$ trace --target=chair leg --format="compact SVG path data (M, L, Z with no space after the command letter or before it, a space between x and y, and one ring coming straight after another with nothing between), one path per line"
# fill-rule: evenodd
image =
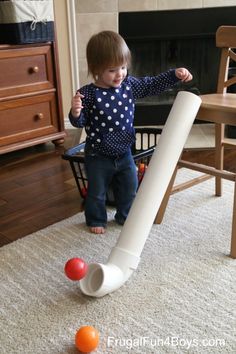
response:
M234 258L235 260L236 256L236 182L235 180L234 191L234 196L233 209L232 226L231 244L230 257Z
M224 133L225 125L216 123L215 126L215 167L219 170L223 170L224 166L224 147L222 142L224 138ZM221 196L222 194L222 178L220 177L216 177L215 192L216 196Z
M178 168L177 164L173 174L166 191L161 204L157 213L156 217L154 221L154 224L159 224L162 222L167 205L171 194L172 189L176 176Z

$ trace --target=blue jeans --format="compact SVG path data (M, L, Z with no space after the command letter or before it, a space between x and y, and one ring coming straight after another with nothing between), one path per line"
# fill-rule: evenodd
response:
M88 188L85 203L85 212L86 224L91 227L98 226L105 227L107 223L106 200L106 194L110 186L112 186L114 195L116 210L115 219L120 224L124 223L129 211L137 190L138 183L136 167L130 150L126 153L119 158L108 157L97 153L87 152L85 154L85 165L88 181Z

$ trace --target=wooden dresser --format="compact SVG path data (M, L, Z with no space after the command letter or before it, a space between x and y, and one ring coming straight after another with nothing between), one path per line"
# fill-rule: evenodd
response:
M54 42L23 45L0 45L0 154L51 141L56 145L63 144L65 135L60 82L58 63L56 47Z

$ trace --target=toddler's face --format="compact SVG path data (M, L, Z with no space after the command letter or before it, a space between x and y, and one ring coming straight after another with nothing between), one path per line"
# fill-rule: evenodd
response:
M125 78L127 74L127 66L128 65L124 64L120 66L110 67L106 69L100 74L98 76L98 80L96 80L95 84L104 88L108 88L113 87L115 88L120 86L122 82Z

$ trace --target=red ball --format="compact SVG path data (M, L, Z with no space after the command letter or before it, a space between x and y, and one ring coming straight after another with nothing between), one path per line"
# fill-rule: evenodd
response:
M88 268L88 266L84 260L80 258L72 258L66 262L64 269L66 276L70 279L74 281L77 281L81 279L86 275Z
M81 190L81 194L83 198L86 198L87 194L87 188L82 188Z

